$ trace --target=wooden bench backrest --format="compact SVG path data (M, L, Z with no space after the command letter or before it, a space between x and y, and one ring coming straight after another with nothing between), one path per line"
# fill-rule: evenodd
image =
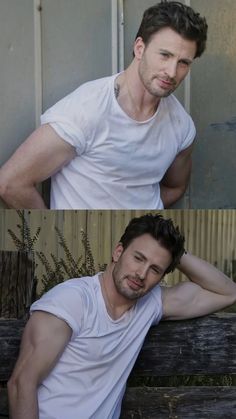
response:
M139 377L148 377L196 375L236 374L236 314L224 313L219 314L193 320L173 322L163 322L158 326L151 329L145 341L132 373L132 382ZM179 387L128 387L123 404L121 419L203 419L211 417L213 419L231 419L236 418L236 386L230 386L188 386Z
M141 352L137 360L133 374L137 376L163 376L184 375L207 374L236 374L236 314L222 312L218 314L192 320L188 320L175 322L171 321L166 322L162 322L156 327L152 327L146 338Z
M204 374L210 375L221 374L236 374L236 314L226 313L219 314L193 320L173 322L161 322L157 327L152 327L145 341L132 373L131 377L150 377ZM146 388L128 388L124 401L121 418L126 419L180 419L197 418L201 419L208 418L210 414L213 419L220 418L224 419L236 417L236 387L216 387ZM0 320L0 382L7 381L13 368L19 349L20 339L25 322L18 320ZM5 392L0 390L0 414L2 410L1 403L5 396Z

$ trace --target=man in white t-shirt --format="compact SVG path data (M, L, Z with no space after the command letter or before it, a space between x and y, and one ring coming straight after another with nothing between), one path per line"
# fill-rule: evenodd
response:
M128 68L122 73L86 83L48 110L42 117L42 125L24 142L0 171L0 195L9 206L15 208L45 208L45 204L35 185L51 176L51 208L60 209L160 209L169 207L181 198L186 189L191 171L191 156L195 132L193 121L176 98L172 94L187 75L194 59L201 56L206 46L207 26L205 19L189 7L178 2L169 2L163 1L145 11L134 45L134 58Z
M160 215L147 214L131 220L113 253L112 261L104 272L91 277L70 280L56 286L32 305L30 318L24 332L20 354L12 376L8 384L11 419L118 419L127 379L135 362L149 328L163 319L175 320L192 318L208 314L233 304L236 300L236 284L210 264L184 251L184 238L170 220L166 220ZM176 267L190 279L170 288L160 287L160 281L166 273L173 271Z

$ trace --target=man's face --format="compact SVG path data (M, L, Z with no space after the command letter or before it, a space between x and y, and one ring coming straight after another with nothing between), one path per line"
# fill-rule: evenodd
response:
M144 234L139 237L135 238L124 251L122 244L118 244L113 254L113 260L115 263L113 271L113 279L117 292L128 300L135 300L141 297L151 290L156 285L160 282L166 270L172 261L171 255L169 251L160 245L158 241L157 241L148 234Z
M187 40L170 28L164 28L154 34L147 45L143 44L142 37L136 40L134 49L135 55L139 62L139 76L146 90L152 95L159 98L166 97L172 93L179 85L188 73L196 53L197 46L195 41Z

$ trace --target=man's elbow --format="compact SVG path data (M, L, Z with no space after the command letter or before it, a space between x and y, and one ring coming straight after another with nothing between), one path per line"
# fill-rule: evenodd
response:
M230 305L230 306L235 305L236 305L236 283L234 283L235 287L234 293L233 291L231 298Z
M188 185L175 186L170 186L164 183L160 185L160 192L163 203L165 208L170 208L183 197L186 191Z
M18 376L12 375L8 381L7 384L7 388L9 403L10 407L14 405L17 401L21 392L24 392L24 383L20 376Z
M0 197L6 204L10 204L19 191L19 185L17 185L15 181L10 177L6 176L4 172L0 168Z
M5 178L4 173L3 174L1 169L0 172L0 196L5 202L10 193L11 187L11 183Z
M177 200L181 199L184 195L188 187L188 183L181 185L176 187L175 190L176 198Z
M29 189L33 187L33 183L31 185L29 176L28 178L24 175L18 173L14 170L10 170L10 168L6 168L3 166L0 170L0 198L11 208L19 208L19 204L21 203L21 199L26 193Z
M9 399L16 395L17 393L18 384L18 380L15 377L11 376L7 383L7 388Z
M234 284L234 288L231 292L226 295L224 295L224 301L222 309L228 308L232 306L235 306L236 309L236 283L232 283Z
M12 376L10 378L7 383L7 388L9 400L17 399L19 397L20 393L21 395L29 393L32 389L36 390L37 386L37 382L36 381L31 375L30 370L29 372L25 372L21 371L23 372L17 374L13 372Z
M7 388L9 392L10 392L16 389L23 384L25 383L23 382L27 382L27 378L26 378L24 373L22 369L22 373L14 371L13 372L9 379L7 383Z

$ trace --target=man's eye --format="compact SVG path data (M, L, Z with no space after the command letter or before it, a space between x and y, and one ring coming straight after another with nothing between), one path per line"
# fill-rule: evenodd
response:
M161 273L158 269L154 268L152 268L153 273L157 275L160 275Z
M161 52L160 55L165 58L168 58L169 56L169 54L164 52Z
M134 256L136 260L141 261L142 259L140 256L136 255Z
M190 65L190 63L185 61L180 61L180 63L179 61L180 65L187 67L191 66Z

